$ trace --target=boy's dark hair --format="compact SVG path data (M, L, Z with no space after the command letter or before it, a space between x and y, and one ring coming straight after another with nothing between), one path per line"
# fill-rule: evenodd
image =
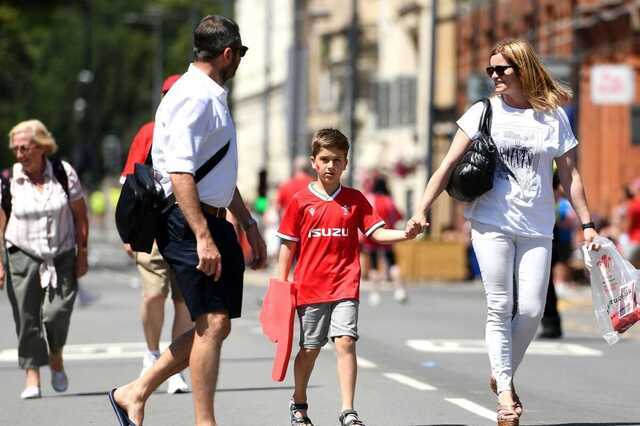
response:
M223 52L226 47L237 45L241 46L241 39L238 25L233 21L226 17L218 15L208 15L202 19L194 31L193 38L194 47L193 48L195 61L202 61L214 58Z
M315 157L322 148L328 148L326 149L336 148L345 152L345 157L348 154L350 146L347 137L337 129L327 128L317 130L313 136L311 145L312 151L312 156Z

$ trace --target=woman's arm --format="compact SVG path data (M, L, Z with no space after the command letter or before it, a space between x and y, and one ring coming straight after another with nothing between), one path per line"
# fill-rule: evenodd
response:
M560 182L582 225L593 221L587 203L581 176L577 168L576 155L576 148L573 148L555 160L557 165ZM594 238L599 235L594 228L588 228L584 230L584 239L587 244L592 243Z
M281 281L287 281L293 260L294 253L296 252L297 244L296 242L285 240L281 240L281 245L279 254L278 265L278 276Z
M77 200L72 201L69 203L73 214L77 249L76 266L76 277L79 278L86 274L88 270L88 221L87 206L84 197Z
M426 218L429 210L436 199L446 187L452 170L457 163L458 163L470 146L471 140L462 130L458 129L449 150L438 168L429 179L417 212L408 223L407 230L414 223L418 223L423 226L428 226Z

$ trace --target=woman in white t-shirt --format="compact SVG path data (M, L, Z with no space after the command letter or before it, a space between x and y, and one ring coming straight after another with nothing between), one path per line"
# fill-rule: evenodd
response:
M576 167L576 140L566 115L560 105L570 99L572 92L550 76L529 44L521 40L506 40L496 45L490 52L490 63L486 70L495 85L496 96L491 97L493 116L491 132L499 153L492 189L469 204L464 216L471 221L473 246L479 262L487 299L486 339L492 372L490 386L498 396L498 425L519 425L522 405L513 388L513 377L529 344L534 337L544 310L550 268L552 232L555 219L552 183L552 162L556 161L561 183L583 225L585 241L590 244L597 235L586 201L581 177ZM483 103L476 103L469 108L457 122L459 127L449 151L427 184L418 212L407 226L428 226L425 215L446 185L451 171L469 147L478 130Z

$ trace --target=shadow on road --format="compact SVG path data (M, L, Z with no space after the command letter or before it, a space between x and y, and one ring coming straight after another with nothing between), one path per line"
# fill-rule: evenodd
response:
M267 387L254 387L240 388L218 389L217 388L216 393L223 392L236 392L257 391L261 391L284 390L294 390L294 386L269 386ZM308 388L318 388L323 386L315 385L309 385ZM450 426L457 426L455 425L447 425ZM459 426L461 425L456 425Z

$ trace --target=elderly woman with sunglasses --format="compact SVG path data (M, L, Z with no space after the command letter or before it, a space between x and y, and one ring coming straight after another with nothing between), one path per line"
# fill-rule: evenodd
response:
M550 271L552 236L554 221L554 197L552 185L553 161L557 166L561 183L582 223L585 242L590 243L597 236L586 201L581 177L576 167L576 148L578 144L566 115L560 105L570 99L570 91L551 77L532 48L523 40L506 40L496 45L490 52L487 73L495 85L495 95L490 99L493 115L491 135L498 149L498 162L493 180L493 188L469 204L464 215L472 223L472 243L479 262L487 300L486 342L491 366L490 388L498 397L498 425L518 426L523 407L513 387L513 377L538 327L544 308ZM427 226L426 213L446 186L451 171L469 147L478 130L483 104L477 102L467 110L457 123L459 127L449 151L427 184L417 215L412 218L409 225L417 223Z
M23 399L39 398L41 394L39 367L50 365L52 386L56 392L64 392L68 386L68 379L64 370L62 353L67 337L74 302L78 288L77 279L86 273L88 268L87 255L88 219L86 206L78 176L67 162L50 161L47 157L57 150L57 145L45 125L36 119L18 123L9 133L9 145L17 160L3 180L2 203L3 208L0 212L0 234L5 252L4 267L0 261L0 287L6 284L14 316L18 341L19 366L26 371L26 385L21 395Z

